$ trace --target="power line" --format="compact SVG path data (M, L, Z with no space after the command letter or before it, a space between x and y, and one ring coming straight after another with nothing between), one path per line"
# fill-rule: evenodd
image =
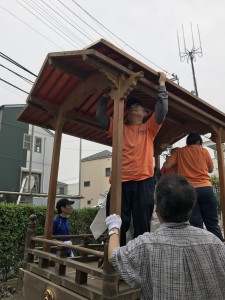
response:
M14 14L7 9L0 5L1 8L6 11L21 22L25 25L27 26L34 31L43 37L47 40L54 44L56 47L62 50L65 50L60 46L55 43L55 42L50 39L34 28L22 20Z
M95 32L99 35L102 36L99 32L92 27L85 21L75 13L67 6L63 3L61 2L63 1L57 0L59 2L68 10L80 20Z
M174 76L174 74L170 74L170 73L151 61L139 52L134 49L134 48L130 46L124 41L107 28L95 18L93 16L74 0L72 0L75 5L76 5L86 13L90 18L96 22L103 28L109 32L125 45L154 65L158 68L171 75ZM40 6L36 3L35 5L44 12L45 16L47 13L49 19L49 17L54 20L54 25L51 21L47 20L49 22L55 27L56 27L55 22L65 29L66 31L71 33L66 26L62 25L62 23L59 23L56 17L54 17L47 12L45 12L42 7L40 8ZM101 36L101 33L96 30L92 27L89 24L76 14L67 6L59 0L56 0L85 24L99 35ZM29 9L27 7L20 3L16 0L16 2L26 9L43 23L71 44L70 42L45 22L37 16ZM25 68L8 57L2 53L0 51L0 56L1 56L24 70L37 77L37 76ZM66 19L49 6L45 1L41 0L44 4L52 9L55 13L66 21ZM31 28L36 31L36 30L31 27L25 23L6 9L4 8L0 5L1 9L2 8L25 24ZM25 3L31 7L36 10L38 9L36 9L24 0ZM64 33L66 32L60 29L61 32L66 35L71 39L73 39ZM42 15L39 11L38 13L46 20L46 17ZM70 25L73 26L76 30L78 29L69 22ZM90 39L86 34L85 36ZM81 30L79 32L83 34ZM80 41L84 43L81 39ZM19 73L18 76L20 77ZM26 91L21 90L24 92Z
M86 31L80 26L75 22L65 13L57 6L56 5L58 11L59 10L65 17L66 15L66 20L64 17L63 19L67 22L68 22L67 18L68 19L80 29L81 30L79 30L70 23L68 23L81 33L83 34L82 31L86 34L84 35L87 35L87 39L88 37L93 43L94 39L87 31ZM52 0L48 0L51 4L55 5L55 1L53 4ZM45 0L40 0L43 1Z
M12 86L17 89L27 94L29 94L29 93L18 87L12 84L7 81L3 80L5 79L0 78L0 81L4 81L3 82L8 84L8 85Z
M62 14L66 16L66 18L65 18L54 9L45 2L46 1L41 0L42 2L52 10L66 22L74 28L80 33L92 42L95 40L82 28L76 23L72 20L71 19L69 16L62 12L58 6L57 8ZM51 0L50 0L50 4L51 2L54 6L55 4L56 3L52 3ZM72 22L70 22L66 19L68 19ZM76 26L72 25L75 24ZM79 27L80 29L76 28Z
M103 150L95 150L91 149L91 150L86 149L82 149L82 153L83 151L86 152L100 152ZM62 147L62 149L70 150L79 151L81 150L78 148L72 148Z
M18 96L23 98L23 96L18 93L17 93L14 91L0 84L1 87L10 92L14 94L18 95Z
M84 47L83 46L81 43L85 44L79 37L75 37L76 39L72 38L74 37L74 34L69 31L66 26L58 21L56 17L52 15L47 11L43 9L40 5L34 2L33 1L31 5L29 2L28 4L26 0L22 0L29 6L43 18L48 22L54 26L55 26L55 28L65 35L74 42L80 47ZM69 36L67 32L69 32L70 35ZM77 40L81 42L82 43L77 42ZM46 17L47 14L47 19Z
M106 27L95 18L89 13L80 5L74 0L71 1L78 6L89 16L94 20L108 31L119 40L125 45L123 46L127 46L128 47L143 58L145 59L152 64L166 73L172 76L174 75L172 74L167 71L150 60L138 51L133 48L133 47L129 45L119 37ZM58 1L62 2L59 0L58 0Z
M87 11L82 7L75 1L72 0L73 3L75 4L82 10L93 20L104 30L104 32L108 34L110 38L116 42L118 44L115 39L113 39L109 33L109 32L118 39L120 40L120 38L119 38L109 30L101 23L95 18ZM100 36L102 35L99 32ZM123 40L122 42L124 43Z
M32 75L36 77L38 76L36 75L30 71L26 68L24 67L20 64L15 61L6 55L4 53L0 52L0 57L1 57L6 60L10 62L20 68Z
M55 30L49 25L44 21L32 12L32 11L22 4L17 0L15 0L17 3L23 7L28 11L40 21L44 24L49 28L51 29L58 35L74 47L76 46L73 44L59 33Z
M1 64L0 63L0 67L7 69L9 71L19 77L27 82L27 83L31 84L35 83L34 82L23 76L15 72Z

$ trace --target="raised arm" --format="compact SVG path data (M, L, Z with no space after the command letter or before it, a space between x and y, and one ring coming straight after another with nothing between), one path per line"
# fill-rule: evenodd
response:
M158 98L155 107L155 116L157 124L162 124L168 111L168 95L167 93L165 84L166 80L166 74L162 72L159 72L159 83Z
M208 173L212 173L214 168L213 162L211 157L208 151L209 150L204 149L206 153L206 158L208 169Z
M177 163L177 155L176 151L178 151L178 149L176 149L171 156L167 157L167 158L163 165L161 169L161 173L163 174L165 170L167 170L176 165Z
M98 107L96 111L96 117L98 121L104 130L108 131L110 124L110 119L108 115L107 114L107 107L110 96L109 98L110 89L109 88L105 88L107 89L103 90L103 94L100 100Z

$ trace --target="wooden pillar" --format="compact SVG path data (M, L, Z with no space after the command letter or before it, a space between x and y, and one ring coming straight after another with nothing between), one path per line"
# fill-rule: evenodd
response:
M107 240L104 245L104 254L103 273L102 292L102 296L104 300L107 299L117 299L118 291L119 291L118 280L118 275L110 262L109 264L108 257L108 240Z
M52 234L53 219L54 215L55 205L56 194L57 184L58 171L59 165L60 153L62 134L62 117L59 116L56 122L55 131L52 160L51 169L50 179L49 184L48 199L46 215L45 222L44 238L46 239L50 239ZM44 250L46 251L50 251L50 246L48 245L44 245Z
M55 274L59 276L61 276L65 275L66 271L66 265L62 264L64 263L56 262L55 265ZM66 249L64 247L58 246L57 245L57 250L56 257L63 259L66 259L67 257L66 253Z
M220 189L220 197L222 213L223 220L223 224L225 224L225 170L224 157L223 146L221 138L221 133L222 129L220 129L217 136L216 137L216 147L217 151L218 169L219 173Z
M118 89L114 91L112 96L114 100L113 132L112 145L112 178L111 183L110 206L110 214L115 213L121 215L121 199L122 165L122 156L123 134L124 104L124 100L120 99L120 94L121 82L122 80L119 81Z
M75 281L76 283L81 284L86 284L87 282L88 275L87 273L80 270L76 270ZM80 247L81 246L85 248L88 248L89 240L89 238L85 237L83 237ZM84 263L85 261L85 256L87 259L88 255L86 253L80 252L80 256L84 258Z

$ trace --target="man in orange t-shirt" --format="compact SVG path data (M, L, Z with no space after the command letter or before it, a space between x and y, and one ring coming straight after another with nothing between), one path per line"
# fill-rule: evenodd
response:
M164 164L162 169L166 170L176 165L178 169L178 174L184 176L195 189L197 196L197 201L192 211L190 220L190 224L196 227L203 228L203 221L207 229L207 230L213 233L221 240L224 240L218 223L217 206L217 202L210 180L209 172L210 174L213 170L213 164L212 160L208 151L202 147L202 140L201 136L197 133L190 133L187 137L186 144L188 144L184 147L176 149L176 150L172 155Z
M153 159L154 153L154 147L153 142L165 118L168 108L168 97L165 86L166 76L163 72L159 72L159 82L158 99L155 106L155 112L148 119L148 112L140 99L131 97L127 101L126 105L127 109L127 122L124 123L123 132L122 165L122 191L121 214L122 221L121 234L121 245L126 245L126 233L129 228L132 214L134 233L134 238L150 230L150 222L154 206L154 196L153 198L155 184L154 173L154 164ZM104 129L108 131L110 136L112 136L113 130L113 119L107 116L107 105L109 98L109 93L105 91L100 101L96 114L97 119ZM109 211L110 191L107 197L107 215L109 215Z

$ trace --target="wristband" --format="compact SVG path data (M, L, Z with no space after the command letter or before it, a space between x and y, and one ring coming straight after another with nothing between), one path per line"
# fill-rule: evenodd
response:
M119 236L119 232L118 232L114 230L110 230L108 234L109 236L109 237L115 234Z

